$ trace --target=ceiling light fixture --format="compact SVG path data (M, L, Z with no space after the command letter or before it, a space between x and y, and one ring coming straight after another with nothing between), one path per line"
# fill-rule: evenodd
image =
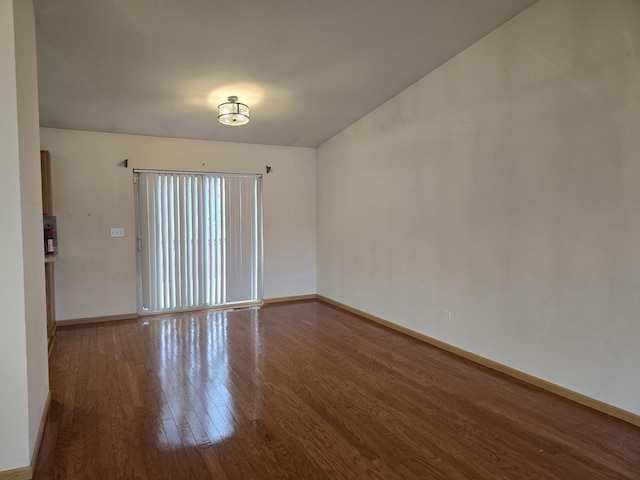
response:
M239 126L247 124L249 121L249 107L245 104L238 102L238 96L228 96L228 102L223 103L218 106L219 113L218 118L219 122L225 125L232 126Z

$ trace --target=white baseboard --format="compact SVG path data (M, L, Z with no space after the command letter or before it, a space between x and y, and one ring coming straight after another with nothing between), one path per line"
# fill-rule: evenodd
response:
M318 301L327 303L389 328L407 335L476 363L512 377L583 405L634 425L640 426L640 415L630 412L555 384L505 365L420 333L342 303L321 295L317 295Z
M133 319L138 319L138 313L128 313L126 314L122 314L105 316L101 316L81 318L70 319L62 320L56 320L56 326L58 327L78 325L115 321Z

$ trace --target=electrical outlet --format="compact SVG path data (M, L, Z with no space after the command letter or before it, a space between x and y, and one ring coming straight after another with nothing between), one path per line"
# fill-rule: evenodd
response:
M300 278L302 279L306 279L310 276L308 274L304 273L300 275Z
M447 310L441 310L441 317L447 319L451 319L452 317L451 311Z
M110 237L113 238L124 237L125 235L125 229L123 228L111 228L110 231Z

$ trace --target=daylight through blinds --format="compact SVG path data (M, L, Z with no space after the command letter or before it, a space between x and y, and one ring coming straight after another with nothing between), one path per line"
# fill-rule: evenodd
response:
M260 257L261 251L261 218L260 177L256 175L203 174L195 173L152 172L139 171L137 175L138 211L138 246L140 313L196 309L235 303L255 302L261 299Z

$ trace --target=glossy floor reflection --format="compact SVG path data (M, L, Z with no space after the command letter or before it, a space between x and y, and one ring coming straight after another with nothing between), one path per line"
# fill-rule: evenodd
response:
M149 330L149 340L158 354L157 362L152 363L153 372L158 372L161 392L169 392L162 397L161 414L164 419L172 419L175 425L188 425L190 430L200 432L200 441L191 435L172 437L160 434L158 440L160 447L179 448L183 446L195 446L204 441L220 441L232 435L234 430L233 413L235 409L233 398L229 391L229 357L227 331L228 321L227 312L210 312L205 314L173 317L156 321L148 320L142 324Z
M417 341L368 322L324 303L304 302L248 310L192 313L59 329L51 360L51 407L34 479L87 479L370 479L637 479L640 468L640 429L634 427L492 372Z

